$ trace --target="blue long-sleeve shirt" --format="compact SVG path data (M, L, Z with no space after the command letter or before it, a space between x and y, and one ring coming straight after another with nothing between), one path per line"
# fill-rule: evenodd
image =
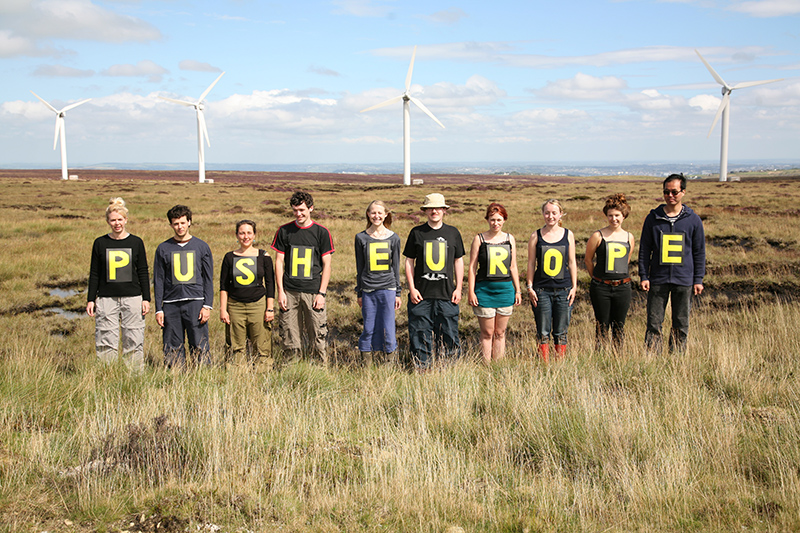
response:
M196 237L192 237L188 242L180 243L171 238L161 243L156 250L153 272L154 278L154 294L156 313L161 312L164 303L170 303L189 300L202 300L204 307L212 308L214 291L213 284L213 260L210 248L205 242Z
M655 285L667 283L684 286L702 284L705 273L705 240L703 224L700 218L692 209L685 205L675 221L671 222L667 217L662 204L648 214L644 222L640 241L639 258L639 274L642 281L648 280Z

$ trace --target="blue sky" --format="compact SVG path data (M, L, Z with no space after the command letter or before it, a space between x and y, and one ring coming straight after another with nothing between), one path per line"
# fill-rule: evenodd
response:
M55 169L61 162L53 147L54 114L28 92L32 90L58 108L86 98L93 100L68 112L66 122L70 167L100 163L189 163L197 160L195 111L157 99L157 95L195 100L222 71L227 72L207 97L206 118L212 146L206 150L206 163L300 164L401 162L402 158L402 113L400 104L361 114L360 110L401 94L413 46L418 45L411 91L446 125L444 130L412 106L412 162L489 162L713 160L719 158L719 126L706 138L720 100L720 89L693 50L698 49L727 83L784 78L782 82L735 91L732 96L730 159L797 159L800 136L800 0L651 0L554 2L370 0L283 1L3 0L0 6L0 165L23 164Z

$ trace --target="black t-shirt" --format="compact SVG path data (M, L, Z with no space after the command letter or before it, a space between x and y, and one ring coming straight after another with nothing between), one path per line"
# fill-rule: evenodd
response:
M455 260L464 256L464 246L460 232L452 226L444 224L438 229L431 228L429 224L425 223L412 229L407 240L404 250L403 255L415 260L414 283L424 299L439 299L450 300L455 289L456 285L454 268Z
M313 221L310 226L303 228L299 227L294 221L280 227L275 235L272 247L277 252L284 255L284 263L283 284L284 290L307 293L318 293L321 284L322 262L322 257L334 252L334 248L331 235L328 229Z
M98 297L128 297L142 295L143 300L151 301L150 287L149 272L144 244L140 238L129 234L125 239L115 240L106 234L96 239L92 249L87 301L93 302Z
M244 303L256 302L263 297L274 298L274 271L272 259L265 251L258 249L258 256L246 256L238 255L231 251L224 256L220 273L220 291L226 291L231 299Z

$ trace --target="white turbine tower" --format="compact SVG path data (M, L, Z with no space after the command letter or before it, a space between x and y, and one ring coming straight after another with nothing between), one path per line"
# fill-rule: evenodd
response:
M445 127L425 106L421 101L410 94L410 87L414 62L417 46L415 46L413 52L405 83L405 91L400 95L384 102L365 109L361 113L393 104L399 101L403 101L403 135L404 157L404 176L403 181L404 185L411 185L410 154L410 107L409 102L412 102L439 125L443 128Z
M65 126L65 116L66 112L91 100L92 99L86 99L70 105L66 106L60 110L58 110L31 90L32 94L51 110L56 114L54 146L54 151L60 139L62 172L62 180L68 180L68 175Z
M695 51L713 77L721 86L722 100L707 136L708 138L722 115L721 132L720 165L719 181L727 181L728 144L729 124L730 96L733 90L782 81L782 79L777 79L760 81L744 82L739 83L733 86L729 86L695 48Z
M213 180L206 180L205 175L205 165L203 140L210 146L210 141L204 116L204 110L205 106L204 99L210 92L215 85L226 72L222 72L216 79L200 96L196 102L174 99L162 96L158 98L182 105L195 108L197 120L198 140L199 183L213 183Z

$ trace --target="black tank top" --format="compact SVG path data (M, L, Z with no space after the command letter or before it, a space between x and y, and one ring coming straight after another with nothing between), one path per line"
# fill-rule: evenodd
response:
M573 285L569 271L569 248L568 231L565 227L563 236L557 243L550 243L543 241L540 228L537 232L536 254L537 260L533 283L535 288L569 288Z
M624 242L614 241L608 241L601 235L601 242L595 252L596 264L593 273L596 278L603 280L620 280L628 277L628 260L630 253L630 245L629 241Z
M476 281L509 281L512 279L511 274L511 244L507 233L504 241L500 243L486 243L482 234L479 234L480 242L480 246L478 254L478 270L476 276Z

